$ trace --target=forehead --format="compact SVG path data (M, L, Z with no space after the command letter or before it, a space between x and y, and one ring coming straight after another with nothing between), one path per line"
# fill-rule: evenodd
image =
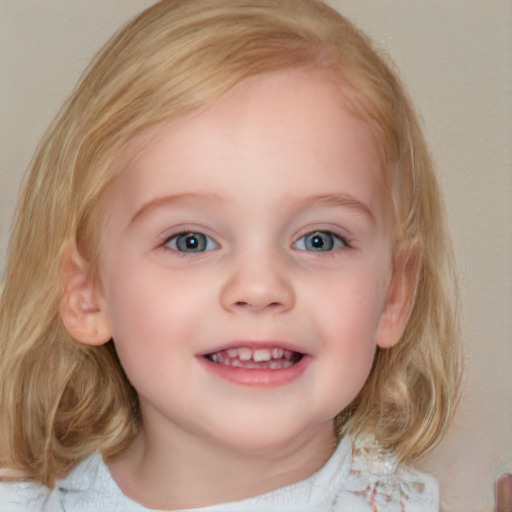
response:
M373 134L364 119L356 116L351 106L354 100L343 86L326 73L308 70L290 70L253 77L241 83L227 93L203 108L147 130L129 143L123 155L123 168L113 185L129 205L137 205L152 198L156 194L174 194L215 190L222 194L222 184L237 188L240 193L253 194L259 186L268 186L267 195L281 195L285 192L303 194L314 184L322 195L329 193L329 184L319 169L329 169L334 175L339 167L339 180L345 177L348 190L357 185L365 185L372 200L381 203L382 187L382 175L380 153ZM278 183L266 180L269 175Z

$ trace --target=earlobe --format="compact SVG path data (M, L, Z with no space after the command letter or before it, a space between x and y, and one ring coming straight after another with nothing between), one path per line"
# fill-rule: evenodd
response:
M75 247L69 249L63 260L61 271L62 288L63 292L59 308L60 315L65 328L73 338L82 343L90 345L100 345L109 341L111 337L110 327L102 299L89 272L89 265Z
M419 273L419 265L418 258L412 254L406 257L400 258L393 273L379 321L376 334L376 343L381 348L389 348L397 344L400 340L407 325L414 303Z

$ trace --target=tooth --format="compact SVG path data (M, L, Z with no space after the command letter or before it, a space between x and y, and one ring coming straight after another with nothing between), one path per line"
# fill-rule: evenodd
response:
M208 359L212 362L217 362L218 357L217 354L208 354L207 356L207 360Z
M269 349L256 349L258 350L254 350L253 357L253 358L255 362L268 361L271 359L271 353Z
M273 370L282 368L282 362L280 361L270 361L268 364L268 368Z
M284 350L283 353L285 359L289 361L292 360L293 356L293 352L288 350Z
M240 348L238 351L238 356L240 360L245 361L252 359L253 353L253 351L249 348Z
M290 361L285 361L283 364L283 368L288 368L292 366L294 364Z
M283 357L284 351L282 348L279 348L275 347L277 348L272 348L272 358L276 359L280 359Z
M231 366L236 367L242 367L245 365L242 362L237 359L233 359L232 361L231 359Z
M227 353L230 358L236 358L239 356L239 352L238 349L234 348L232 348L227 350Z
M218 363L226 365L229 365L230 361L230 359L226 357L225 356L225 355L220 352L216 354L216 359Z

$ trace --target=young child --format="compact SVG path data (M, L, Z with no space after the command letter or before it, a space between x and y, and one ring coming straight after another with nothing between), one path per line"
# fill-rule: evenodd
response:
M438 488L434 479L405 465L437 444L451 416L459 378L459 343L455 287L442 203L429 155L415 114L401 84L365 36L333 10L317 0L164 0L149 8L117 34L99 54L44 138L26 183L13 229L1 303L0 511L130 511L191 509L205 511L438 511Z

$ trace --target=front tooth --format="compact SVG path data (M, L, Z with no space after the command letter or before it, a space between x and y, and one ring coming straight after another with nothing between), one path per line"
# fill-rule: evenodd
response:
M254 351L253 358L255 362L269 361L271 358L271 351L268 349L258 349Z
M245 361L252 359L253 355L253 351L249 348L241 348L239 349L238 350L238 356L240 360Z

